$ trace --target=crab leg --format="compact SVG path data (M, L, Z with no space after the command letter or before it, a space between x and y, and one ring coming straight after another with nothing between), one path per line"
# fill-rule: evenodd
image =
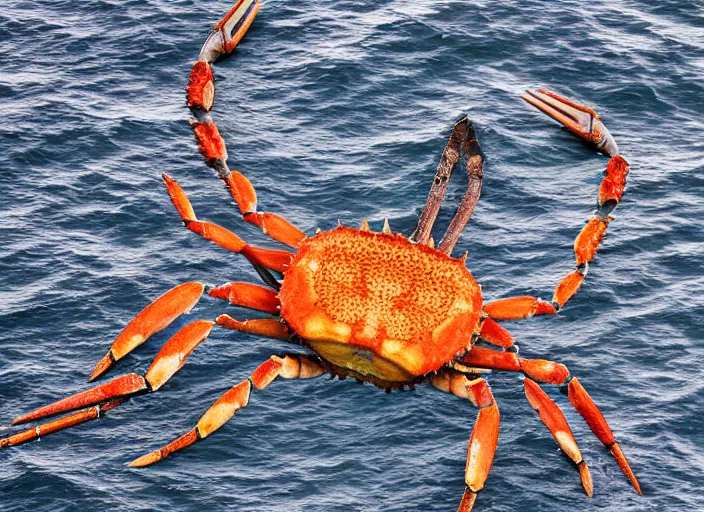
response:
M539 91L529 90L520 97L549 116L562 124L574 134L583 140L593 145L599 150L612 157L620 153L615 141L595 111L545 89Z
M222 327L247 333L256 335L285 340L289 338L291 331L280 320L274 319L256 319L239 321L226 314L222 314L216 319L216 323Z
M477 493L482 489L491 469L498 442L500 416L498 407L486 381L482 378L468 379L466 375L448 370L432 376L430 380L431 385L442 391L453 394L459 397L469 399L479 410L476 422L469 441L465 475L466 488L457 512L470 512L475 502Z
M622 196L625 185L625 177L628 172L628 163L618 154L609 161L605 175L599 190L599 210L596 215L591 218L577 236L574 243L575 265L576 269L562 279L555 289L551 303L532 297L525 296L502 299L487 303L484 308L487 315L495 320L515 320L543 314L556 314L579 289L588 271L588 265L594 258L606 232L608 225L614 218L608 215L615 207Z
M552 361L525 359L512 352L501 352L475 346L469 353L461 358L461 363L473 367L519 372L538 382L562 386L566 385L568 398L577 411L585 420L596 437L608 448L622 470L638 493L642 494L639 483L601 411L575 377L571 377L570 373L566 366Z
M556 314L579 289L588 271L588 265L594 258L608 226L613 217L609 216L601 217L597 215L590 219L575 239L574 246L576 269L562 279L555 289L551 303L538 298L527 296L509 298L492 301L485 304L484 309L487 315L495 320L516 320L544 314ZM617 156L613 160L621 157Z
M628 162L620 155L615 141L601 121L595 111L546 90L530 91L520 96L526 101L560 122L577 135L611 157L598 190L597 202L598 208L595 214L587 223L575 239L574 246L576 269L564 277L555 288L552 299L552 304L530 297L519 297L500 300L487 304L485 310L490 317L496 320L510 320L530 317L536 314L553 314L565 305L579 289L588 271L588 265L594 258L605 233L609 223L613 218L608 215L619 203L623 195L629 170Z
M239 0L215 27L204 44L198 61L193 65L187 89L187 102L194 119L191 123L200 151L207 165L215 169L227 186L245 221L255 225L275 240L295 248L305 237L303 232L281 216L265 212L257 212L257 200L256 193L252 185L244 175L236 171L230 171L227 164L228 157L226 145L210 113L213 104L215 89L211 64L220 57L230 54L246 33L261 7L259 0Z
M212 289L207 293L212 297L227 300L233 305L257 310L273 314L279 314L280 303L276 292L269 288L246 282L229 282Z
M124 399L158 390L182 367L190 353L203 341L207 338L214 324L212 321L196 320L183 327L166 342L155 358L144 377L134 373L121 376L90 389L68 397L19 417L13 421L13 425L29 422L91 406L113 401L117 399Z
M246 177L237 171L232 171L225 180L229 190L241 213L244 220L258 227L266 234L275 240L296 249L301 241L307 237L303 232L284 218L276 214L265 212L257 212L257 199L255 189Z
M496 300L484 304L484 310L488 317L494 320L512 320L528 318L536 315L551 314L555 314L556 310L552 304L541 299L529 296L522 296Z
M101 417L108 411L124 402L127 399L118 399L97 405L35 427L7 437L0 440L0 448L15 446L46 436L64 429L84 423Z
M201 296L205 288L202 283L192 282L179 285L158 298L141 312L124 328L107 353L97 364L90 378L91 382L104 373L117 361L143 343L153 334L167 327L180 315L190 312ZM227 300L233 305L262 311L278 315L279 307L279 302L275 292L268 288L244 282L234 282L224 284L208 291L209 296Z
M196 282L189 282L177 286L165 293L140 312L123 330L113 343L108 352L96 365L90 377L91 382L104 373L116 362L147 340L151 335L166 328L178 317L191 311L200 298L204 290L204 284Z
M639 483L628 462L620 446L616 440L603 414L576 377L570 380L568 384L568 398L577 411L585 420L592 431L612 454L620 467L638 493L642 494Z
M185 226L190 230L200 235L207 240L211 241L223 248L243 255L254 265L259 265L282 273L287 267L293 257L293 253L281 250L262 249L248 244L235 234L219 225L209 222L197 220L195 213L185 193L178 183L166 174L162 174L169 195Z
M514 345L514 339L510 332L504 328L490 317L486 317L482 322L479 335L482 341L498 347L508 348Z
M483 175L483 164L484 160L472 123L468 122L466 135L461 145L462 151L466 159L466 170L468 177L468 187L455 215L452 220L438 248L442 252L449 255L454 248L464 228L469 220L480 197Z
M565 454L572 460L579 470L581 481L585 492L589 497L593 497L593 482L588 466L582 456L572 432L561 410L535 382L529 379L524 379L524 388L526 396L530 404L538 413L540 418L547 427L554 439Z
M428 244L432 228L437 216L446 192L450 177L460 157L460 151L462 143L467 138L468 127L471 126L469 120L465 117L455 124L436 171L435 177L425 206L419 219L417 228L409 238L411 241L426 245Z
M207 437L229 421L236 412L248 404L252 389L263 390L277 377L288 379L312 378L320 375L325 372L316 359L302 355L286 355L282 357L273 356L257 368L248 379L236 385L220 397L201 417L194 428L171 443L155 451L134 460L127 465L134 467L141 467L150 465L164 459L171 454Z

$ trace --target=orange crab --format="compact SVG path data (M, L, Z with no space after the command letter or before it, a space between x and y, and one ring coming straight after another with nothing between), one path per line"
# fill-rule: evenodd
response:
M453 128L415 232L409 238L392 233L387 222L380 233L372 232L364 220L359 230L343 226L308 237L282 217L257 211L255 190L245 176L228 168L226 146L209 114L214 96L211 62L231 52L247 30L260 8L259 0L240 0L212 31L191 74L186 98L194 118L193 129L206 163L218 171L235 200L244 219L296 252L255 248L219 225L199 220L183 190L174 179L164 174L165 186L186 228L226 249L243 255L254 265L267 287L235 281L209 290L208 294L239 306L270 313L278 318L239 321L222 314L216 321L196 320L185 326L167 341L144 376L127 374L17 418L14 425L83 409L0 440L0 448L19 444L99 417L131 397L155 391L180 369L191 352L207 338L215 323L226 328L290 341L309 349L306 353L273 356L254 371L249 378L231 388L206 411L192 430L160 449L132 461L130 466L148 466L210 435L249 402L252 389L262 390L276 378L311 378L326 373L370 382L387 390L426 382L438 389L469 400L480 410L469 442L465 476L466 488L458 510L469 512L490 471L499 434L499 409L482 374L491 369L524 373L525 394L560 447L577 466L585 492L592 496L592 477L563 414L537 383L564 386L571 403L612 454L638 493L642 492L637 480L603 416L581 384L561 363L518 357L511 334L497 322L555 313L577 292L607 228L611 212L622 197L629 165L619 154L615 141L594 111L547 91L528 91L523 98L611 157L599 190L597 212L575 239L576 269L558 284L551 301L524 296L484 303L481 288L465 265L465 257L450 256L480 196L484 160L471 122L464 117ZM97 379L118 360L196 305L206 288L199 282L180 284L146 307L122 332L92 372L91 380ZM468 175L468 190L437 249L430 234L454 168L461 163Z

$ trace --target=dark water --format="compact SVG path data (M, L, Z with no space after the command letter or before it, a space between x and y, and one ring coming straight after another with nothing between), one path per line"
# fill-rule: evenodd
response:
M555 359L569 365L603 409L643 485L645 496L639 498L587 426L555 389L547 390L562 406L594 475L596 496L585 498L577 476L524 398L520 377L506 373L489 378L502 412L500 440L493 471L475 509L498 511L704 510L704 367L702 279L704 11L701 2L650 1L536 2L313 2L267 1L236 56L218 65L215 118L230 150L230 167L242 170L258 188L262 209L284 214L308 233L368 217L376 229L387 216L394 231L411 233L453 121L464 111L475 121L487 161L482 199L457 249L470 250L468 265L490 298L530 293L549 298L557 281L572 268L572 240L590 214L605 160L522 102L516 95L528 87L547 86L596 105L632 166L628 191L581 292L558 317L536 318L510 325L524 356ZM199 215L229 227L253 242L272 247L264 235L242 222L223 187L197 153L183 98L188 72L210 27L231 7L227 1L4 1L0 7L0 409L0 422L88 386L87 375L119 331L144 305L175 284L195 279L211 283L258 279L248 264L184 230L161 184L160 174L167 170L186 188ZM97 421L0 454L0 508L4 510L455 510L462 492L466 444L476 413L468 403L426 388L388 395L371 386L336 380L276 381L213 437L148 470L131 470L123 464L187 431L218 396L285 344L217 329L159 394L137 398ZM172 329L155 337L121 362L112 375L145 369ZM463 192L464 178L454 181L440 220L446 223ZM205 298L192 316L212 319L226 307ZM229 311L242 319L253 313Z

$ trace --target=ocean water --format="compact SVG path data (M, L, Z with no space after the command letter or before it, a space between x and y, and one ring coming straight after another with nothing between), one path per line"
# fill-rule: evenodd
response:
M559 315L506 324L517 339L523 356L565 362L602 408L642 484L645 496L637 496L605 449L557 389L545 389L562 407L594 476L595 498L583 495L578 476L525 399L519 375L494 373L489 380L502 413L499 445L491 475L474 508L479 511L704 511L704 382L702 216L704 212L704 8L700 2L645 0L459 2L449 1L314 2L265 0L258 18L233 57L216 65L217 91L213 115L228 146L230 167L244 172L257 188L261 209L282 214L309 233L367 219L378 230L386 216L394 231L411 234L453 123L464 112L474 121L487 160L482 198L458 245L488 299L529 293L549 299L556 284L573 267L572 242L594 208L596 191L606 160L517 97L528 87L548 87L596 107L631 165L628 190L580 292ZM184 99L188 73L210 28L231 6L226 0L3 1L0 12L0 436L16 431L6 425L19 414L88 387L87 376L124 325L149 302L178 283L197 279L210 284L258 278L247 262L184 230L160 181L166 171L185 187L199 216L223 224L253 243L275 247L263 234L241 221L225 189L197 152ZM415 392L391 393L347 380L278 381L253 396L249 406L210 438L151 468L135 471L124 464L186 432L213 401L270 355L290 349L282 342L216 329L160 392L136 398L101 419L0 453L0 510L455 511L462 493L466 445L477 412L469 403L421 385ZM144 371L168 336L189 320L185 317L122 360L109 375ZM212 318L225 311L239 318L258 316L205 297L188 318ZM464 192L465 178L458 172L438 220L439 236Z

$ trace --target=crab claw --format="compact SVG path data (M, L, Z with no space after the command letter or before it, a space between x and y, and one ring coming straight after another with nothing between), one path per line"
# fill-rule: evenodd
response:
M231 9L216 25L201 49L199 60L207 62L213 62L217 59L232 52L236 46L245 34L254 20L261 6L260 0L239 0Z
M619 154L617 144L594 110L579 104L548 90L542 89L538 91L530 90L519 96L523 99L549 116L562 124L574 134L587 142L592 144L599 150L612 157Z

